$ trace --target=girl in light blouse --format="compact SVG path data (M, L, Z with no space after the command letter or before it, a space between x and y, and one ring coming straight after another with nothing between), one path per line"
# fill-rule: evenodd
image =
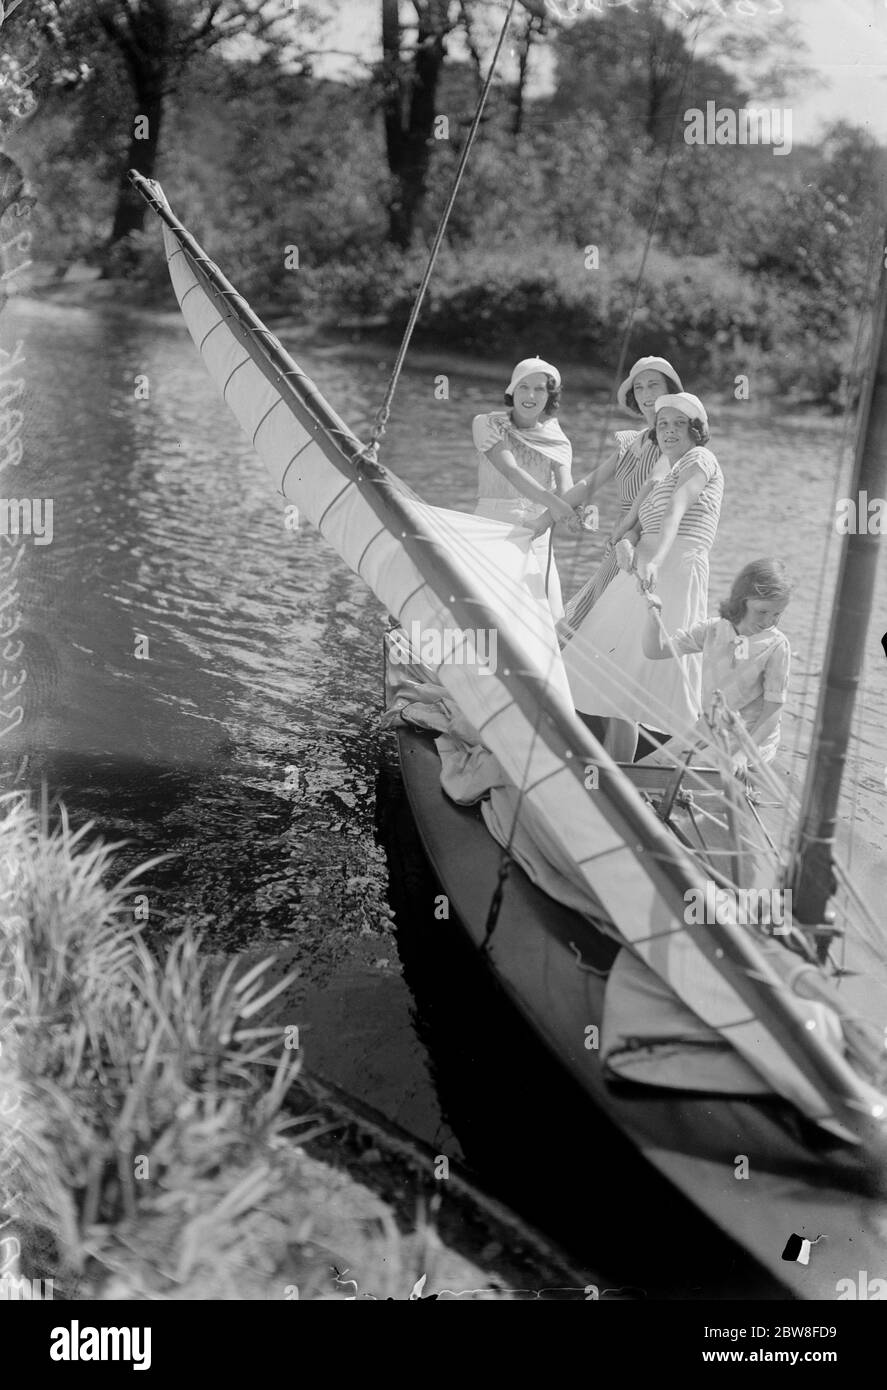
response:
M778 559L756 559L745 566L734 580L729 598L720 604L720 618L707 618L671 634L669 647L659 624L649 609L643 635L644 655L651 660L702 653L702 715L711 717L714 693L719 690L728 706L740 715L763 763L771 762L779 745L781 713L786 699L790 669L790 642L776 625L789 600L792 586L784 564ZM671 740L642 761L649 764L672 764L690 750L687 740ZM695 744L697 754L708 740L706 724L701 716L696 729L704 743ZM745 771L746 759L741 749L733 750L735 771ZM649 602L658 607L656 595L649 595Z

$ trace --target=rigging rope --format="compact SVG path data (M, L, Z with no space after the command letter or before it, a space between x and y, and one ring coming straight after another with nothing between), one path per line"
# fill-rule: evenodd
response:
M472 122L462 150L451 190L437 229L422 279L413 304L382 404L378 412L365 455L375 461L378 456L378 446L387 426L391 407L414 329L455 202L484 111L503 44L518 0L510 0L509 5Z

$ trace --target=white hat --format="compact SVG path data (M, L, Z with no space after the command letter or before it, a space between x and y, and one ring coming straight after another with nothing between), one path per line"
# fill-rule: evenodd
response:
M559 371L550 363L538 357L523 360L517 364L512 373L511 379L506 391L507 395L512 395L517 385L528 376L538 372L553 377L556 389L561 385L561 377Z
M617 401L623 407L628 407L628 397L636 377L644 371L657 371L661 373L674 383L679 390L683 390L681 380L674 368L665 358L654 356L646 356L636 361L627 377L620 386L617 392Z
M708 422L707 416L704 406L698 397L690 393L683 391L679 393L662 395L655 400L655 411L657 415L662 408L671 407L678 409L688 415L691 420L699 419L707 428Z

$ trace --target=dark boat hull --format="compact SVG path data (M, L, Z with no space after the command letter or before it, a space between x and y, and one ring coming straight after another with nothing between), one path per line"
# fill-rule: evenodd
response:
M589 1095L678 1189L785 1284L787 1292L806 1299L829 1300L852 1296L850 1285L887 1298L887 1204L876 1192L855 1148L832 1139L778 1098L762 1100L668 1091L607 1081L597 1051L586 1047L588 1025L601 1026L606 975L616 955L616 944L582 916L549 898L513 863L507 879L497 924L484 954L502 986L539 1035ZM407 795L426 853L456 915L477 947L483 944L502 853L476 810L451 803L440 786L440 766L432 735L401 727L398 731L400 762ZM818 1240L806 1266L781 1258L791 1235Z

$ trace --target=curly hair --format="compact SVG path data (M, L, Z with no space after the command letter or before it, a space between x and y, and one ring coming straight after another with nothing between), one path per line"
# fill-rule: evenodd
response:
M642 417L642 412L636 400L634 390L634 383L627 392L625 403L625 408L631 413ZM658 372L668 384L666 391L662 394L674 394L679 393L682 389L678 382L666 373ZM639 371L638 376L644 374Z
M689 420L688 431L691 440L694 446L705 446L710 440L711 434L707 424L699 417ZM653 440L657 439L655 423L650 432Z
M747 602L751 599L763 599L782 602L783 606L789 601L794 585L783 562L779 559L761 558L746 564L733 581L729 598L719 604L720 616L735 624L741 621L745 615Z
M538 418L542 419L556 415L560 407L562 390L561 386L555 386L554 378L547 374L546 379L548 394L546 405ZM513 393L506 392L503 399L510 410L514 406L514 401Z

